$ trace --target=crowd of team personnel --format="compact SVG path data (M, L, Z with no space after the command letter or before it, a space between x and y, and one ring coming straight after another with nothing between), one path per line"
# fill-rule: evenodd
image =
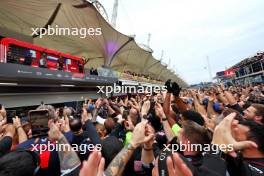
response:
M29 176L38 175L55 176L59 175L76 176L113 176L119 175L130 176L142 175L151 176L165 175L174 176L194 176L198 175L207 176L257 176L263 175L264 169L264 84L241 86L225 86L221 84L199 89L181 89L177 83L168 80L165 84L167 91L108 98L99 98L85 103L80 111L70 107L54 107L50 105L40 105L36 110L48 110L49 120L48 124L49 130L45 136L39 136L33 135L33 130L30 125L30 119L23 120L19 117L13 117L12 121L8 122L5 106L1 106L0 117L0 176ZM41 146L54 145L63 145L68 146L62 150L41 150ZM176 146L192 144L200 144L201 148L176 148Z

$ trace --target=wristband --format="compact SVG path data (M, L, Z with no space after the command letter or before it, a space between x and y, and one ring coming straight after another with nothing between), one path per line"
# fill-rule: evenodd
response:
M148 117L145 113L142 117L143 119L147 119Z
M129 143L128 142L127 149L130 150L135 150L135 147L131 145L133 144Z
M166 121L169 120L165 117L166 118L162 118L162 121Z
M16 129L20 129L18 128L22 127L21 124L20 126L16 127Z
M145 148L145 146L143 146L143 149L146 151L152 151L153 149L153 147L149 148Z

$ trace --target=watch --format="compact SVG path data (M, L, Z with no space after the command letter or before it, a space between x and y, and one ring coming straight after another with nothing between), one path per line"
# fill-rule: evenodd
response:
M133 144L129 143L128 142L127 149L130 150L135 150L135 147L131 145Z
M146 148L143 144L143 149L146 151L152 151L153 149L153 147L149 148Z
M167 117L164 117L160 120L165 121L169 120L168 119Z
M145 113L142 117L143 119L147 119L148 117Z

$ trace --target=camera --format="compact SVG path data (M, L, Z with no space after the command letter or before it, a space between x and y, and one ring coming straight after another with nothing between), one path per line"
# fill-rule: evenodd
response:
M167 158L167 157L171 156L169 157L173 158L172 156L172 152L170 151L163 150L159 155L158 162L158 166L159 176L165 176L169 175L167 167L167 162L166 164Z

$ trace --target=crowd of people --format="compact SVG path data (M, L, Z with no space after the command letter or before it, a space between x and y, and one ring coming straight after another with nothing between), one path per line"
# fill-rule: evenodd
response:
M0 109L0 176L31 176L36 175L55 176L59 175L74 176L115 176L119 175L130 176L161 176L165 175L174 176L255 176L264 175L264 94L264 85L232 86L227 87L222 84L200 89L181 89L177 83L168 80L165 84L167 91L132 95L119 97L101 98L84 103L82 108L78 110L68 107L54 107L50 105L40 105L36 110L48 110L49 121L47 125L48 129L46 135L35 135L34 130L30 124L30 119L22 121L18 116L14 117L9 122L4 105ZM57 145L64 146L63 150L48 150Z
M157 78L157 77L155 78L145 74L141 74L133 72L126 70L121 74L121 78L122 77L126 79L141 81L151 82L156 83L163 83L163 81L162 80Z

